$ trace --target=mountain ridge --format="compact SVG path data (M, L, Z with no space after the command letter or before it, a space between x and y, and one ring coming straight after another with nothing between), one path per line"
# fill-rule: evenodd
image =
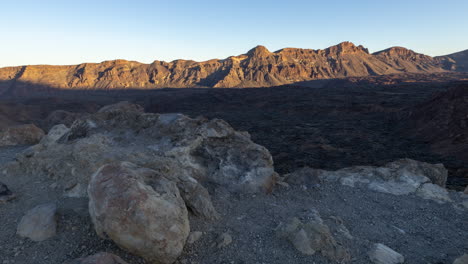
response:
M464 70L464 60L468 61L468 53L460 55L432 57L401 47L392 47L372 54L362 45L357 46L350 42L343 42L325 49L312 49L286 48L271 52L264 46L258 45L244 54L223 59L215 59L199 62L191 60L176 60L169 62L155 60L149 64L125 60L112 60L99 63L86 63L60 66L52 65L31 65L0 68L0 94L9 93L22 93L27 92L31 85L38 85L60 89L127 89L132 88L141 89L164 88L204 87L222 88L243 87L267 87L320 79L366 76L406 73L434 73L460 70Z

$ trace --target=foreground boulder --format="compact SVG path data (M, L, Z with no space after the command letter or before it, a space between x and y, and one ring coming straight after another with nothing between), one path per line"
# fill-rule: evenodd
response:
M192 119L181 114L147 114L134 109L130 111L119 108L111 107L102 109L98 113L81 118L75 121L68 131L63 127L59 130L65 133L58 140L54 139L37 145L29 152L19 156L16 162L10 165L6 173L21 174L27 173L37 177L44 176L56 180L60 188L77 184L87 186L90 176L102 166L111 162L126 161L161 172L173 181L187 182L187 179L195 179L200 185L221 186L233 192L267 192L271 190L277 175L273 168L273 160L267 149L252 142L248 133L236 131L224 121L217 119L209 120L202 118ZM197 186L185 186L190 189L196 190L200 193L204 192ZM196 203L201 203L203 198Z
M119 257L113 254L104 252L102 252L87 257L81 258L76 259L68 262L63 263L65 264L127 264L127 262L126 262Z
M140 256L152 263L173 263L181 253L190 231L187 209L175 183L164 177L155 171L137 166L127 162L123 162L106 165L99 169L91 178L88 189L89 201L89 211L96 230L99 236L113 240L116 244L132 253Z
M20 125L6 128L6 129L0 132L0 146L26 145L37 144L41 140L44 135L44 131L36 126L32 124L27 124L25 125Z
M57 227L56 220L56 212L57 208L54 203L50 203L37 206L26 213L21 220L17 228L17 234L22 237L27 237L34 241L39 242L55 236Z

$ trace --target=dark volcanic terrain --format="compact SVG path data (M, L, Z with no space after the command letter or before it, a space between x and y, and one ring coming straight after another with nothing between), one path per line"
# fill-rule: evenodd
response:
M297 86L286 86L267 88L241 89L165 89L142 91L135 90L113 91L63 91L50 94L44 93L41 97L25 99L20 97L8 100L1 104L0 111L3 126L20 123L35 123L47 131L52 125L65 122L68 126L74 117L64 111L48 115L55 110L65 110L71 112L95 112L100 106L124 100L134 101L144 106L146 111L161 113L179 112L194 117L201 115L210 118L221 118L230 123L235 129L247 131L252 135L253 141L265 146L272 153L276 169L282 174L303 166L328 169L336 169L356 165L379 165L401 158L409 158L434 163L443 163L449 170L449 187L461 190L468 182L468 166L466 136L466 100L467 82L458 80L466 80L468 75L461 73L443 73L426 75L410 74L363 77L305 82Z

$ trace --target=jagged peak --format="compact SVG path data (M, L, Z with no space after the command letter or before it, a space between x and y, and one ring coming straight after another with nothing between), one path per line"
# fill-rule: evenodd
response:
M393 56L396 55L404 55L417 54L417 53L410 49L408 49L404 47L399 46L395 46L384 50L373 53L373 55L377 55L381 54Z
M265 57L271 54L271 53L265 46L259 45L248 51L247 55L249 56L258 57Z
M368 54L369 54L369 50L361 45L357 46L353 43L349 41L345 41L333 46L332 46L324 50L331 52L334 52L342 54L360 52L364 52Z

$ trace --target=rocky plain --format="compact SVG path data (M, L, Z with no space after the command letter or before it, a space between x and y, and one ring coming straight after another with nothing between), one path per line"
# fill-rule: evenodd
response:
M12 75L2 82L2 98L0 102L0 256L0 263L152 263L236 263L403 263L460 264L468 262L468 74L463 72L463 54L433 58L397 47L373 54L361 46L343 43L322 51L284 49L273 53L260 46L230 60L212 62L211 69L185 61L186 71L175 65L156 62L152 65L112 66L102 74L96 73L102 65L84 65L56 70L46 67L0 69L0 76ZM281 63L294 64L299 59L323 62L312 78L306 64L291 66L287 72ZM186 88L170 89L148 89L172 84ZM210 84L212 88L192 88L198 83ZM248 88L253 82L269 88ZM338 64L331 66L324 61L332 59ZM153 82L146 79L153 70Z

